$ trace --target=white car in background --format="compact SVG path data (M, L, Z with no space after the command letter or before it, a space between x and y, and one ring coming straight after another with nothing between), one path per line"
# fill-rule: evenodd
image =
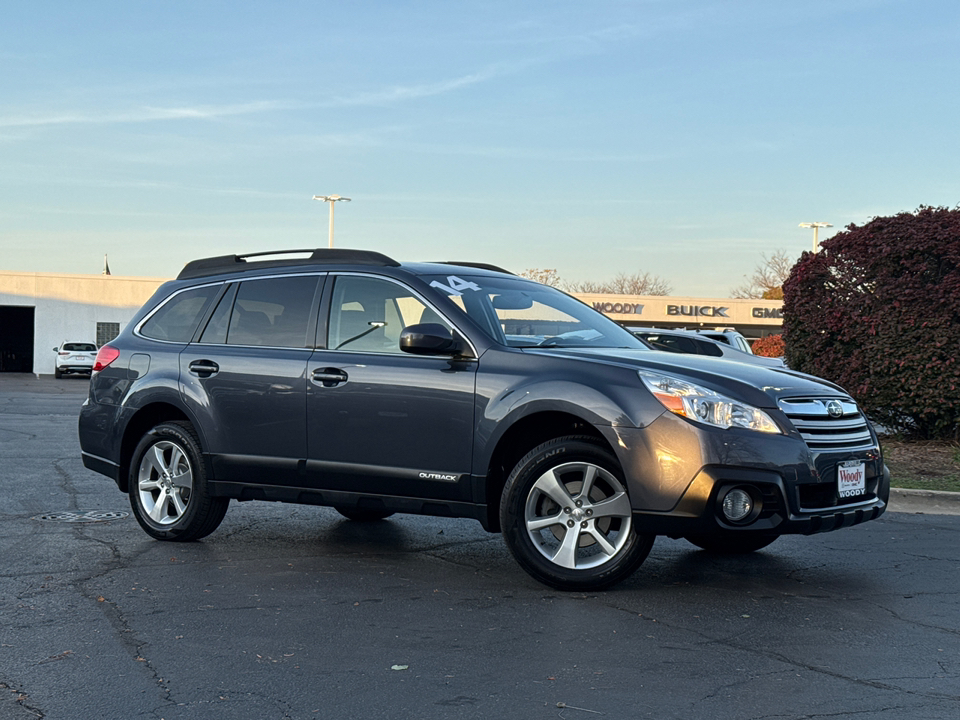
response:
M750 344L742 334L730 328L724 329L725 328L706 329L698 328L691 331L718 342L723 343L731 346L736 349L749 354L754 354Z
M58 347L52 348L57 353L55 371L55 377L59 379L66 374L91 374L98 350L96 344L85 342L65 341Z
M785 368L786 364L783 359L759 356L739 349L733 345L716 340L695 331L673 329L641 328L628 328L633 334L646 342L656 350L688 354L695 354L715 357L773 368Z

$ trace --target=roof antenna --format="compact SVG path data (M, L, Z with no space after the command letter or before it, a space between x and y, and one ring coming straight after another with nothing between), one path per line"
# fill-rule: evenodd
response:
M104 275L111 275L111 272L109 267L107 258L107 254L105 254L104 257L104 265L102 273Z

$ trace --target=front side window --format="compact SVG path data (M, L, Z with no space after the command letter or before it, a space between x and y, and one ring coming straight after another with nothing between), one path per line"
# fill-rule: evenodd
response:
M184 291L173 296L154 313L140 328L140 334L149 338L174 342L189 342L208 306L219 290L220 285L209 285Z
M318 280L318 276L293 276L245 281L240 284L233 305L226 337L227 344L235 345L303 348L309 345L308 326ZM209 328L213 334L211 341L216 341L221 322L215 316L211 321Z
M648 349L641 341L622 327L578 300L549 286L508 276L474 276L444 275L425 277L426 281L436 288L455 306L472 318L498 343L513 347L594 347Z
M393 282L378 278L357 276L340 276L335 281L330 312L327 349L401 354L399 339L404 328L418 323L438 323L451 330L449 323L406 288Z

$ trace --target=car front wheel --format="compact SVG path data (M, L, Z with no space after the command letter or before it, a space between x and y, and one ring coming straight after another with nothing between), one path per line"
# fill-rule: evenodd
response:
M134 452L129 481L129 493L132 510L141 527L151 536L159 540L186 541L199 539L212 533L220 524L227 510L229 499L209 496L207 488L207 480L201 457L200 443L193 428L188 423L169 422L158 425L144 435Z
M613 454L590 437L570 436L549 441L535 448L518 463L508 479L501 499L500 520L507 547L522 568L539 581L562 590L593 590L613 585L629 576L642 564L653 544L656 536L638 531L621 469Z

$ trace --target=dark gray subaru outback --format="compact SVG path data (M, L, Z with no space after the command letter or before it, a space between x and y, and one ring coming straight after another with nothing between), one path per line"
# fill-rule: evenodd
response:
M189 263L175 280L164 284L115 340L101 348L78 426L85 466L112 478L129 497L138 523L155 539L184 541L202 538L218 528L231 498L331 506L355 521L381 520L396 512L475 518L489 531L501 531L512 555L529 574L548 585L569 590L607 587L636 571L659 534L683 538L711 552L743 553L763 548L785 533L822 533L878 518L886 508L890 483L874 431L854 401L841 388L808 375L710 358L656 352L595 310L559 291L490 266L468 263L402 264L376 252L321 250L210 258Z

